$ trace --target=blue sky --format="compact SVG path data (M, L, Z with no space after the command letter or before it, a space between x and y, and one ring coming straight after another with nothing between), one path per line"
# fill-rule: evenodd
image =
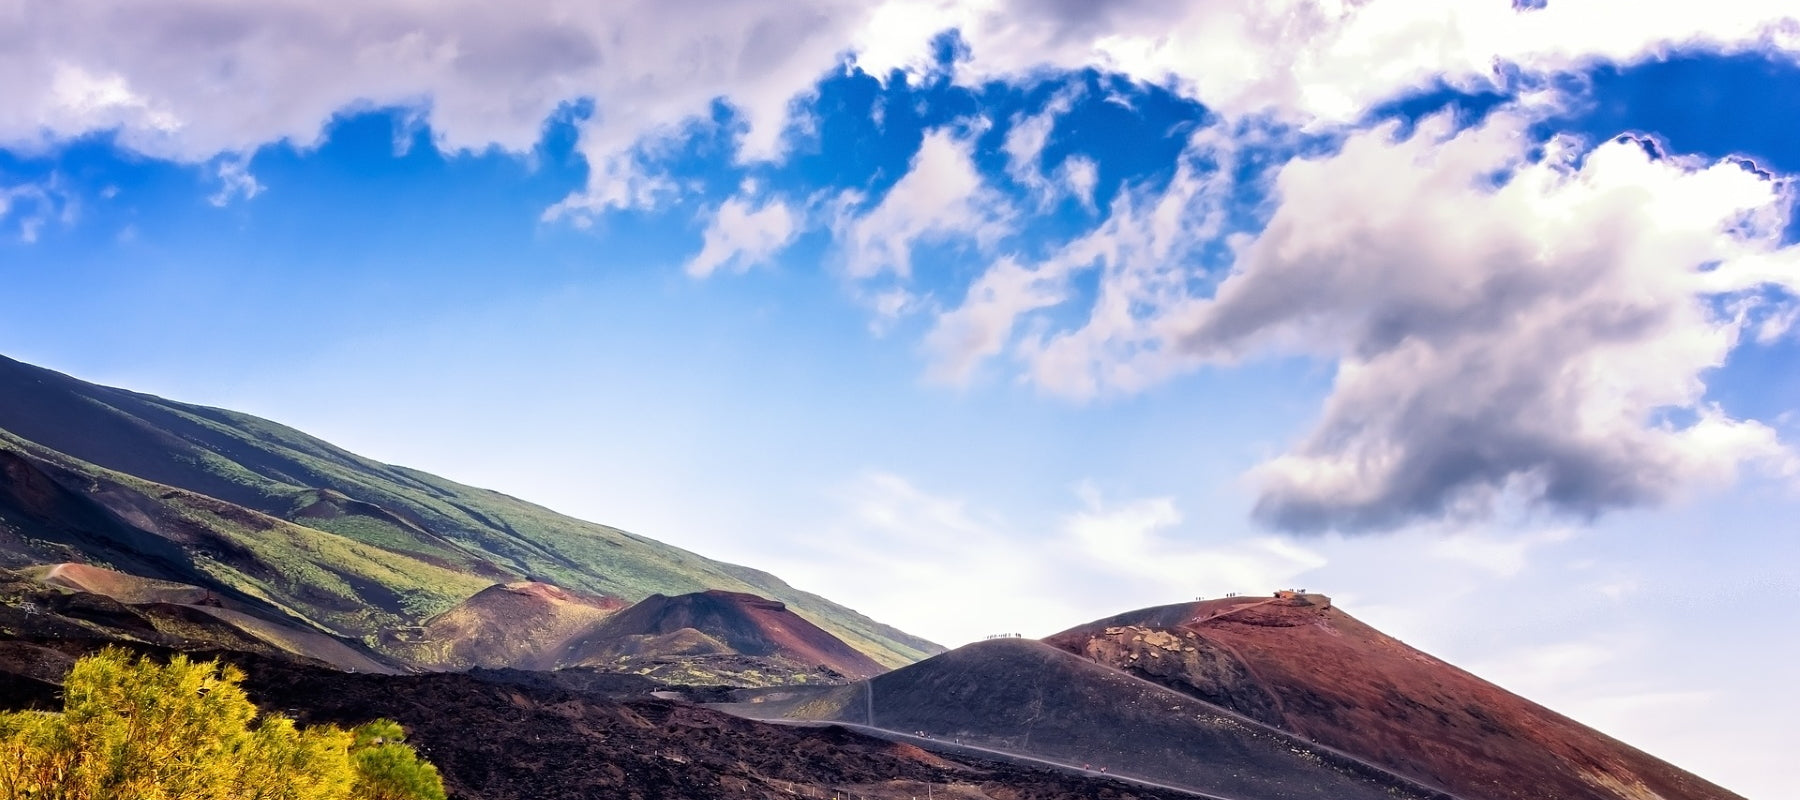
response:
M1800 408L1800 224L1792 178L1800 169L1800 21L1780 3L1720 2L1654 10L1623 3L1368 3L1048 4L935 2L638 5L497 15L478 4L242 7L166 0L127 8L35 3L0 25L7 73L22 78L0 106L0 261L11 302L0 320L0 352L88 379L273 417L354 449L760 568L947 645L1010 629L1037 636L1134 606L1302 584L1401 638L1754 798L1789 786L1781 742L1800 701L1775 671L1736 668L1800 658L1800 632L1777 598L1800 590L1795 409Z

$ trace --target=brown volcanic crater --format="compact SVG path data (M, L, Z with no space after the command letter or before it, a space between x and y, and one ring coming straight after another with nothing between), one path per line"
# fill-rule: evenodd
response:
M1743 800L1733 793L1393 639L1336 608L1322 594L1231 598L1142 609L1091 623L1046 638L1046 642L1426 782L1470 800Z
M879 674L885 669L873 659L789 610L784 603L745 593L710 590L671 597L657 593L605 619L584 635L568 643L559 662L566 665L602 664L622 656L644 655L663 644L689 652L720 646L729 654L784 660L807 667L822 667L857 679Z
M460 669L468 667L554 669L556 657L572 638L582 634L626 604L621 599L576 592L547 583L527 581L493 585L425 622L415 641L394 645L403 648L409 643L412 658L420 664Z

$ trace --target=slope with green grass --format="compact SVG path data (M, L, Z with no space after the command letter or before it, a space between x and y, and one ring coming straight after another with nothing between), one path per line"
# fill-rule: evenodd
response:
M888 667L910 663L942 649L753 569L727 564L621 530L571 518L513 497L368 459L267 419L96 385L0 356L0 464L38 483L38 497L0 499L0 560L8 564L93 561L149 577L192 583L201 575L343 634L374 642L385 628L417 624L491 584L529 579L632 602L655 593L674 595L713 589L747 592L775 599Z

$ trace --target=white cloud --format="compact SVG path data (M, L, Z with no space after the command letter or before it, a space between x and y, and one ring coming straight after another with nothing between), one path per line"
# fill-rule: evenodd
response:
M79 205L73 195L66 190L60 177L52 176L43 180L0 186L0 223L13 226L19 241L29 244L37 241L45 226L52 222L58 222L65 226L73 225L79 214Z
M1791 474L1796 460L1766 424L1733 418L1706 400L1704 379L1744 337L1776 335L1790 324L1784 304L1800 285L1800 248L1778 246L1791 194L1785 183L1734 163L1651 157L1636 141L1614 141L1592 149L1558 138L1540 161L1529 160L1531 116L1515 110L1463 131L1444 116L1427 119L1403 139L1394 125L1350 136L1335 154L1290 162L1274 171L1271 219L1258 235L1229 234L1223 213L1240 188L1229 183L1241 149L1259 134L1217 126L1199 131L1166 190L1123 192L1105 222L1036 265L1000 258L973 282L960 307L942 313L926 341L937 379L965 380L981 362L1011 351L1039 387L1074 398L1138 390L1204 365L1299 354L1336 363L1336 379L1315 430L1255 471L1261 519L1287 529L1386 529L1426 519L1482 519L1506 504L1525 513L1539 507L1583 517L1682 496L1692 488L1728 484L1747 465ZM1020 326L1035 313L1072 304L1072 276L1098 270L1099 282L1086 318L1071 327ZM1229 240L1234 265L1221 282L1209 274L1202 248Z
M766 261L793 241L797 233L795 215L781 200L771 200L753 209L745 200L735 197L724 202L712 218L705 234L702 250L686 266L686 272L693 278L705 278L722 268L743 272Z
M928 374L934 380L955 384L967 382L981 362L1000 353L1011 339L1016 320L1025 313L1065 302L1067 292L1062 283L1060 270L1031 270L1010 258L1000 258L969 287L963 303L955 309L939 314L924 343L933 358Z
M1019 315L1075 295L1067 289L1076 274L1098 271L1098 289L1084 320L1071 329L1040 328L1021 337L1015 348L1032 382L1053 393L1083 400L1104 393L1137 392L1179 373L1190 360L1169 345L1177 312L1192 302L1196 284L1206 279L1207 269L1196 253L1226 233L1226 214L1241 148L1266 136L1253 128L1212 126L1193 134L1170 182L1160 193L1141 187L1120 192L1103 223L1029 268L1039 303L992 303L972 291L962 307L946 314L939 327L975 313L1005 322L1005 328L990 322L989 327L1009 331ZM938 348L940 364L956 365L997 352L991 345L982 350ZM1002 277L1009 265L999 264L980 279L977 286Z
M1083 92L1080 84L1076 84L1053 96L1038 113L1029 115L1021 113L1013 117L1001 148L1007 157L1007 172L1014 182L1023 187L1040 211L1047 209L1064 194L1072 195L1091 207L1093 187L1097 182L1097 166L1090 159L1074 155L1060 165L1054 175L1047 175L1043 169L1042 157L1058 119L1069 112Z
M1704 400L1703 372L1720 365L1740 336L1741 320L1709 310L1708 299L1800 282L1800 249L1776 249L1788 199L1781 185L1732 163L1704 164L1652 159L1634 142L1605 143L1576 162L1574 151L1528 164L1523 119L1502 114L1479 128L1453 133L1446 118L1429 119L1408 139L1395 141L1392 128L1358 134L1333 157L1289 163L1280 173L1278 210L1262 234L1239 250L1236 267L1211 300L1189 305L1175 347L1204 360L1231 360L1261 353L1300 351L1337 359L1338 375L1318 426L1289 452L1259 468L1260 516L1280 526L1303 529L1391 527L1424 516L1485 516L1508 495L1581 516L1666 499L1693 485L1726 483L1746 463L1790 460L1772 430L1754 421L1734 420ZM1691 423L1665 422L1670 409L1687 413Z
M1080 491L1086 508L1065 518L1065 538L1077 561L1124 577L1141 590L1167 598L1164 602L1179 602L1197 594L1217 595L1227 591L1260 592L1291 584L1300 575L1326 566L1326 558L1291 541L1275 537L1260 537L1198 547L1171 534L1180 531L1184 520L1172 497L1143 498L1120 504L1108 504L1089 486Z
M1092 2L954 2L917 0L889 4L883 15L916 32L934 21L938 30L958 28L971 57L957 66L958 80L971 84L1089 66L1125 74L1144 83L1173 84L1210 107L1235 117L1269 112L1298 121L1348 122L1385 98L1441 80L1467 86L1493 82L1496 64L1513 64L1528 72L1566 71L1600 60L1623 63L1659 56L1678 46L1730 51L1759 47L1800 49L1800 13L1786 0L1731 0L1702 4L1665 3L1652 6L1626 0L1565 0L1536 11L1518 12L1507 1L1444 3L1427 0L1276 0L1238 3ZM872 39L859 50L858 61L877 75L892 67L918 73L935 68L927 48Z
M220 189L208 198L209 203L217 207L228 205L233 199L240 198L248 201L266 189L249 170L249 157L244 155L220 159L216 174Z
M283 140L310 146L335 112L374 105L425 106L441 147L448 149L529 151L547 120L562 104L592 99L595 114L581 126L581 148L593 171L589 186L565 205L565 216L648 198L634 148L708 117L716 100L731 104L745 123L738 140L742 159L779 158L790 105L833 68L874 9L848 0L744 4L634 0L573 5L540 0L497 6L472 0L419 4L397 0L334 4L281 0L251 4L222 4L200 0L161 0L122 6L73 3L37 3L0 21L0 71L9 76L9 100L0 106L0 142L13 147L38 145L95 132L116 130L121 144L148 154L196 163Z
M1006 521L971 507L966 501L925 491L899 475L871 470L852 480L839 497L843 512L826 534L806 547L816 557L783 568L782 573L798 583L879 614L880 620L953 646L994 633L1023 631L1042 636L1084 620L1080 606L1056 589L1055 571L1038 542L1009 528Z
M866 280L889 275L901 280L911 278L915 244L967 239L979 245L991 244L1006 232L1006 222L1011 212L1005 199L986 183L972 159L973 140L954 131L940 128L927 132L906 173L871 211L839 220L838 225L846 253L847 272L853 279Z
M90 133L115 131L123 146L195 164L283 140L310 146L337 112L374 106L424 107L441 146L449 150L529 151L547 119L565 104L591 101L595 112L580 127L579 150L590 164L589 182L545 215L582 224L610 208L653 204L673 189L646 160L643 147L707 122L719 101L738 113L740 160L780 159L795 105L848 56L872 73L937 70L930 43L937 34L957 28L972 54L954 70L968 84L1095 66L1182 91L1231 116L1268 113L1303 122L1354 120L1374 103L1443 78L1459 85L1491 81L1496 62L1538 72L1574 69L1596 60L1624 62L1653 57L1676 47L1800 49L1800 22L1786 0L1735 0L1650 6L1621 0L1569 0L1523 14L1501 1L1444 5L1428 0L1283 0L1233 3L1087 2L1023 3L1018 0L804 0L753 4L638 0L578 5L532 0L500 7L471 0L428 4L383 0L345 5L282 0L252 4L161 0L130 5L40 3L0 21L0 71L10 76L8 102L0 106L0 143L13 148L40 147ZM1077 163L1063 181L1078 189L1088 177Z
M820 537L799 549L809 556L782 566L781 573L810 588L844 600L888 622L952 646L992 633L1017 632L1040 637L1117 612L1236 591L1261 592L1293 583L1297 577L1325 566L1323 555L1279 537L1197 541L1172 497L1149 497L1110 503L1086 486L1076 490L1072 509L1038 524L997 514L965 499L921 488L908 478L884 471L867 471L851 481L839 495L842 512Z
M1076 155L1066 159L1058 169L1057 176L1064 190L1079 201L1091 211L1096 210L1095 190L1098 184L1098 165L1092 158Z

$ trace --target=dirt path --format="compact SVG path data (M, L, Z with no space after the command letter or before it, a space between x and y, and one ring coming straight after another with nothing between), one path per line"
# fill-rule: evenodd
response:
M1281 598L1263 598L1257 602L1233 606L1227 610L1203 618L1199 618L1184 624L1195 625L1219 619L1243 611L1268 605Z
M1085 769L1077 765L1018 753L953 742L935 738L922 737L893 730L846 722L776 719L763 719L764 722L802 727L817 727L838 726L848 728L879 738L907 743L938 752L962 753L1015 763L1047 767L1066 773L1093 778L1108 779L1141 787L1176 792L1180 794L1205 800L1235 800L1228 797L1201 792L1190 788L1167 784L1122 774Z

